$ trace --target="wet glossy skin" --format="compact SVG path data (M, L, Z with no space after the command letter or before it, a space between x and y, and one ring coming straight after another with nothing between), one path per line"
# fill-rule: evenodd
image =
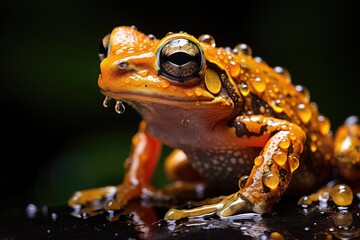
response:
M103 41L105 47L101 52L101 72L98 83L102 93L107 97L104 106L110 98L116 100L115 110L119 113L124 112L125 103L135 108L141 115L143 119L138 132L133 138L131 153L127 161L124 182L117 187L110 187L76 192L69 202L70 205L81 204L116 193L116 198L107 203L106 208L115 210L123 207L132 199L142 197L163 198L170 192L153 189L150 183L152 175L161 151L161 145L165 144L175 149L166 161L165 168L170 178L181 184L190 182L196 185L202 183L225 190L232 194L205 201L203 206L186 210L171 209L164 218L169 220L208 214L216 214L222 217L248 211L263 213L270 211L273 205L280 200L283 194L305 194L317 189L329 180L334 166L342 167L341 174L351 180L359 179L360 154L359 149L360 127L354 120L350 120L338 135L335 147L328 118L318 112L316 104L311 103L309 92L305 87L293 85L287 71L279 67L273 68L260 60L251 56L251 50L245 45L237 45L234 49L217 47L213 38L209 35L203 35L197 38L186 33L172 33L159 40L151 35L146 35L131 27L117 27Z

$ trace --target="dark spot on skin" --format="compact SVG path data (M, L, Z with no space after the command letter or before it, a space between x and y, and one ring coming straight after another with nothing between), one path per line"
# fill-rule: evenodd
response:
M357 153L358 152L360 152L360 146L356 146Z
M266 101L265 101L257 96L256 94L252 93L250 93L249 96L251 100L251 109L253 110L254 114L264 114L260 112L260 108L263 107L268 111L264 111L266 112L269 111L270 115L273 115L273 111L269 106Z
M229 122L228 126L236 128L235 129L235 132L238 137L249 136L247 137L256 136L262 136L267 130L267 125L265 125L261 126L260 131L259 133L251 132L247 129L246 124L242 123L244 122L237 121L233 121L235 122Z
M294 144L291 144L288 149L288 155L292 153L293 153L294 150L293 145Z
M282 169L282 167L279 171L279 175L280 175L281 182L285 182L286 181L285 178L286 180L287 170L286 169Z
M231 124L232 125L230 126L235 128L236 135L239 137L241 137L245 135L249 137L251 136L251 132L247 129L245 124L242 122L241 122L236 121Z
M283 112L279 113L275 112L267 102L255 94L254 93L250 93L249 96L251 100L251 108L254 114L256 115L271 116L276 118L290 121L290 117L288 116ZM265 108L265 111L263 112L260 111L261 107Z
M147 85L147 84L145 84L144 86L146 89Z
M267 131L267 125L263 125L260 129L260 131L259 135L263 135L263 133Z
M270 188L268 187L264 184L263 185L263 193L267 193L270 192Z

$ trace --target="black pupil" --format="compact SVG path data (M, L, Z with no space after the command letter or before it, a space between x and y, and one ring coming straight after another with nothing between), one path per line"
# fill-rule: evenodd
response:
M186 53L182 52L179 52L169 55L166 60L171 62L175 64L180 66L181 65L185 64L193 60L196 60L192 56Z

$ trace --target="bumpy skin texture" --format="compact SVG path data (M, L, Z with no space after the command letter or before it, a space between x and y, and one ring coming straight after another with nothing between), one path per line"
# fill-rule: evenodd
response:
M203 34L197 38L186 33L170 33L160 40L151 35L146 35L131 27L124 26L115 28L104 40L105 48L101 55L101 72L98 83L102 93L109 99L117 99L116 110L121 113L124 102L135 108L143 118L139 131L133 139L132 150L127 161L124 182L118 186L77 192L69 201L70 205L83 204L108 194L116 194L116 198L108 202L106 209L121 209L130 200L141 197L162 197L163 193L154 189L150 184L152 175L161 151L161 145L165 144L177 150L167 159L165 168L172 179L180 181L205 182L213 186L228 190L232 194L207 201L204 206L186 210L171 209L166 215L165 219L176 219L214 213L220 216L228 216L239 212L252 211L263 213L269 211L285 192L307 193L323 185L331 176L331 168L335 166L334 146L328 118L319 113L316 104L310 102L310 96L306 87L293 85L287 71L279 67L273 68L260 60L251 56L251 49L242 44L232 49L215 46L215 40L209 35ZM353 147L352 162L359 162L359 127L355 122L352 132L355 137L349 140ZM354 165L347 165L348 169L356 172ZM338 155L345 154L339 147Z

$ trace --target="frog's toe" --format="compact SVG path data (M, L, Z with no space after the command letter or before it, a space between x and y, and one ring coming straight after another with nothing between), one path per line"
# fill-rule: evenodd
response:
M236 193L225 197L214 198L217 200L222 199L214 204L214 199L210 199L205 201L201 201L206 205L204 205L190 209L170 209L166 214L164 218L166 220L178 220L182 218L191 217L202 217L210 215L216 215L220 217L225 217L244 212L252 210L252 206L240 193ZM210 204L206 204L207 201Z
M130 201L134 199L151 199L157 201L167 201L170 199L169 196L162 191L151 186L132 185L132 184L123 183L117 187L116 193L116 197L112 199L109 200L105 205L105 210L119 210L123 208Z
M222 202L223 206L215 213L220 217L226 217L231 216L238 213L244 212L248 210L250 210L250 204L245 198L241 196L242 195L237 193L232 195L230 196L232 197L223 200Z
M101 200L101 199L109 197L114 196L117 190L117 187L113 186L106 186L108 187L97 188L79 191L75 192L70 198L68 202L68 206L85 205L86 203L90 203Z

